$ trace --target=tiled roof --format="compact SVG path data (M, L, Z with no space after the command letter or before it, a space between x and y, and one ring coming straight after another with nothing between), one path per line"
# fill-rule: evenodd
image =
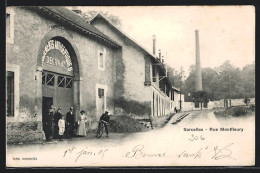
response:
M40 11L46 14L51 18L53 18L57 19L65 24L70 25L70 26L83 32L88 35L95 37L115 47L119 47L119 46L116 42L112 40L97 29L82 18L72 11L68 9L63 7L47 6L33 6L32 9L37 9L35 10Z

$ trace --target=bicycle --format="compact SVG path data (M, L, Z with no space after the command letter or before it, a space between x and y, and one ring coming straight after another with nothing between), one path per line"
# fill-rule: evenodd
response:
M99 126L96 134L96 137L99 138L102 136L105 126L105 123L107 126L108 123L102 120L98 122L102 123L101 124L100 128Z

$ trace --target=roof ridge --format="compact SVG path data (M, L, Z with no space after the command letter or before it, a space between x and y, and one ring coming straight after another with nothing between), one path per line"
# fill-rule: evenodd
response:
M77 27L82 30L89 32L89 34L95 35L96 37L100 37L100 39L102 39L107 42L109 42L116 46L119 44L112 40L101 32L96 28L89 23L84 20L83 18L76 14L72 11L66 8L62 7L50 6L40 6L37 8L41 9L45 9L44 10L50 11L56 15L62 18L67 21L68 21L73 25ZM81 20L83 21L76 22L64 15L60 9L62 9L64 14L64 10L67 12L71 13L71 15L72 15L79 19L77 20ZM85 22L82 24L80 24L80 22ZM85 25L87 26L84 26ZM88 27L90 28L87 28Z
M90 21L90 23L99 15L109 22L112 26L120 32L131 40L146 52L151 56L154 58L157 58L156 55L155 55L142 46L140 43L133 38L127 34L124 32L126 31L124 31L118 27L107 17L101 13L98 12L97 15L94 16Z
M159 61L157 57L145 48L139 43L134 39L119 28L108 18L104 15L100 14L102 13L96 13L98 14L94 16L90 21L90 24L95 18L96 20L97 16L101 16L104 19L117 30L120 32L130 40L136 44L136 45L142 49L150 56L156 61L160 63L161 63L163 62ZM167 64L165 68L162 64L161 66L161 69L166 73ZM170 83L168 76L167 78L164 78Z

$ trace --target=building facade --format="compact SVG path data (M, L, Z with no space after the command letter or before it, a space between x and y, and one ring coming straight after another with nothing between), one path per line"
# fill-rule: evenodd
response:
M89 23L70 10L62 7L40 7L8 7L6 13L6 101L7 139L10 143L14 142L43 140L45 136L42 130L42 120L51 104L60 109L62 114L66 115L70 107L74 107L75 121L78 119L80 110L85 110L88 118L87 126L89 130L97 128L97 120L104 111L108 111L113 115L125 114L129 116L153 119L152 117L170 114L170 105L171 85L167 77L165 66L161 59L150 53L118 29L100 14Z
M34 124L36 138L41 138L42 132L42 118L51 104L57 108L61 108L61 112L64 116L69 111L69 107L74 107L76 121L80 110L85 110L89 119L89 127L95 125L96 121L104 110L114 113L114 88L115 76L114 57L120 56L120 46L111 40L71 11L65 8L45 7L7 7L7 34L6 53L7 95L6 101L7 125L7 129L10 139L15 130L19 131L20 124L26 122Z
M150 117L166 115L170 113L170 97L169 97L171 85L166 75L166 70L165 65L161 59L161 57L158 58L155 54L151 53L144 48L120 29L111 22L108 18L100 13L93 17L90 23L103 33L109 37L114 40L122 46L122 61L117 61L120 62L116 64L117 69L116 76L116 81L115 105L115 109L117 114L129 114L136 117Z
M185 110L185 103L186 103L188 102L184 102L184 95L180 93L180 90L178 88L174 87L172 87L171 92L171 105L170 107L171 113L175 112L175 106L177 110L181 110L179 109L183 110L181 111Z

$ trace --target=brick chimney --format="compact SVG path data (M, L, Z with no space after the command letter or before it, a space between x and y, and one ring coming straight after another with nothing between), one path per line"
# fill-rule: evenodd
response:
M196 47L196 67L195 82L195 91L202 91L202 82L201 71L200 58L200 54L199 39L199 31L197 30L195 30Z
M156 55L156 37L157 36L153 35L153 54Z

